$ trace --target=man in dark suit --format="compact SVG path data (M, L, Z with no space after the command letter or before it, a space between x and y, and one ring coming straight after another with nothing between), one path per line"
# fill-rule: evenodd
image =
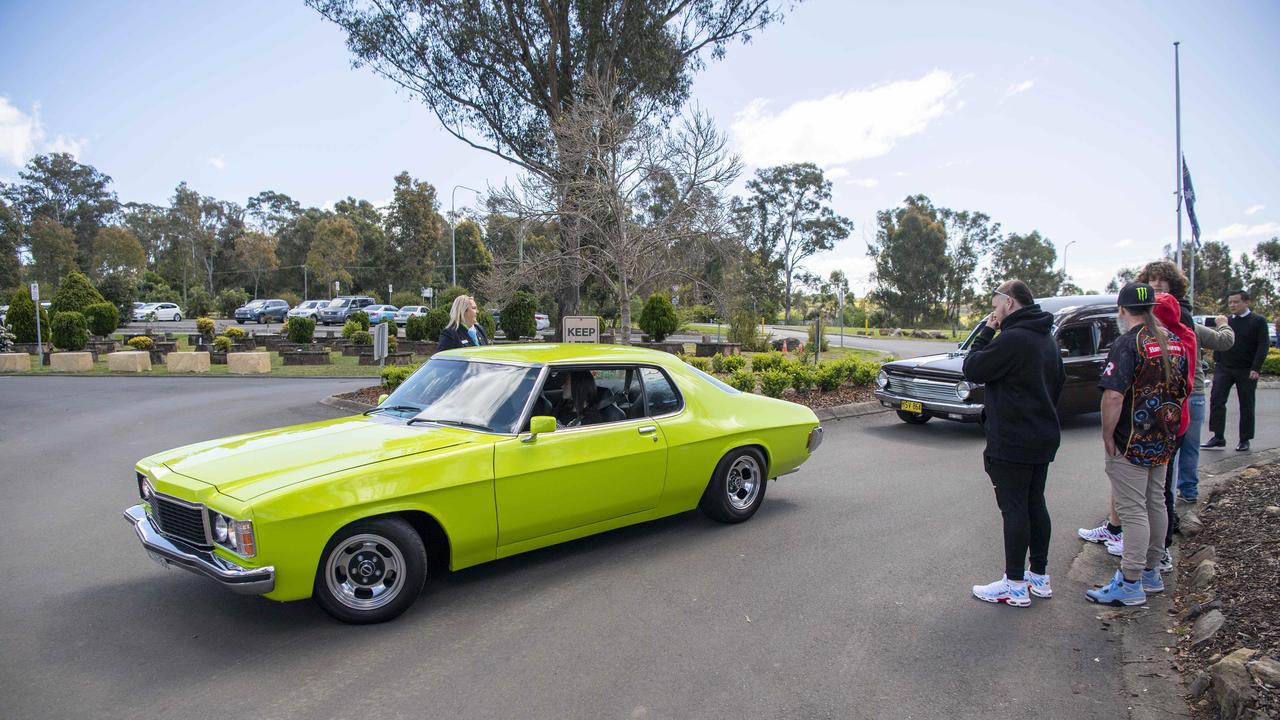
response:
M1236 290L1228 295L1228 306L1231 313L1228 323L1236 335L1235 344L1228 350L1214 352L1215 367L1211 395L1209 427L1213 435L1202 447L1206 449L1223 448L1227 445L1224 436L1226 417L1226 406L1231 387L1235 386L1240 408L1238 451L1248 451L1254 434L1256 389L1261 370L1270 342L1268 324L1265 318L1250 311L1248 291Z

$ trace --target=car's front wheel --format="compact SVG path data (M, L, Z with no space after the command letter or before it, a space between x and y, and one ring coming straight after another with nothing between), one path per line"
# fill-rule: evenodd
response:
M919 414L898 410L897 415L903 422L914 425L922 425L926 423L930 420L931 416L927 414Z
M239 324L243 325L245 322L245 320L238 318L236 320L237 324Z
M385 517L358 521L342 529L331 539L322 555L314 587L315 600L325 611L341 621L354 624L380 623L396 618L415 602L423 587L427 572L427 556L422 539L408 522L399 518Z
M764 500L767 478L767 464L761 452L754 448L738 448L725 455L719 463L699 503L699 509L710 518L725 523L736 523L748 520L758 509Z
M263 324L266 322L266 318L265 314L260 313L257 317L256 320L258 324Z

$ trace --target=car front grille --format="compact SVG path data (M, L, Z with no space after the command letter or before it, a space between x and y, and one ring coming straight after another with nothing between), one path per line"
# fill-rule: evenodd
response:
M156 520L162 534L201 547L209 547L206 537L205 524L205 514L203 506L191 506L158 494L153 494L152 499L153 516Z
M926 380L898 375L890 374L887 390L900 396L920 399L951 403L961 402L955 392L955 383Z

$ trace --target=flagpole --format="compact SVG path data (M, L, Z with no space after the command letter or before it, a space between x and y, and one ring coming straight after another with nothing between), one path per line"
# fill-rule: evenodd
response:
M1175 261L1178 267L1182 269L1183 242L1182 237L1182 211L1184 199L1183 194L1183 157L1181 147L1180 96L1179 41L1173 43L1175 54L1175 118L1176 152L1177 223Z

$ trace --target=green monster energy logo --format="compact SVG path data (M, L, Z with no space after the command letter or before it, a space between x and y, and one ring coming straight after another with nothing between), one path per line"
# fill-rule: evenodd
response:
M1135 289L1139 300L1145 302L1148 298L1149 287L1137 287Z

